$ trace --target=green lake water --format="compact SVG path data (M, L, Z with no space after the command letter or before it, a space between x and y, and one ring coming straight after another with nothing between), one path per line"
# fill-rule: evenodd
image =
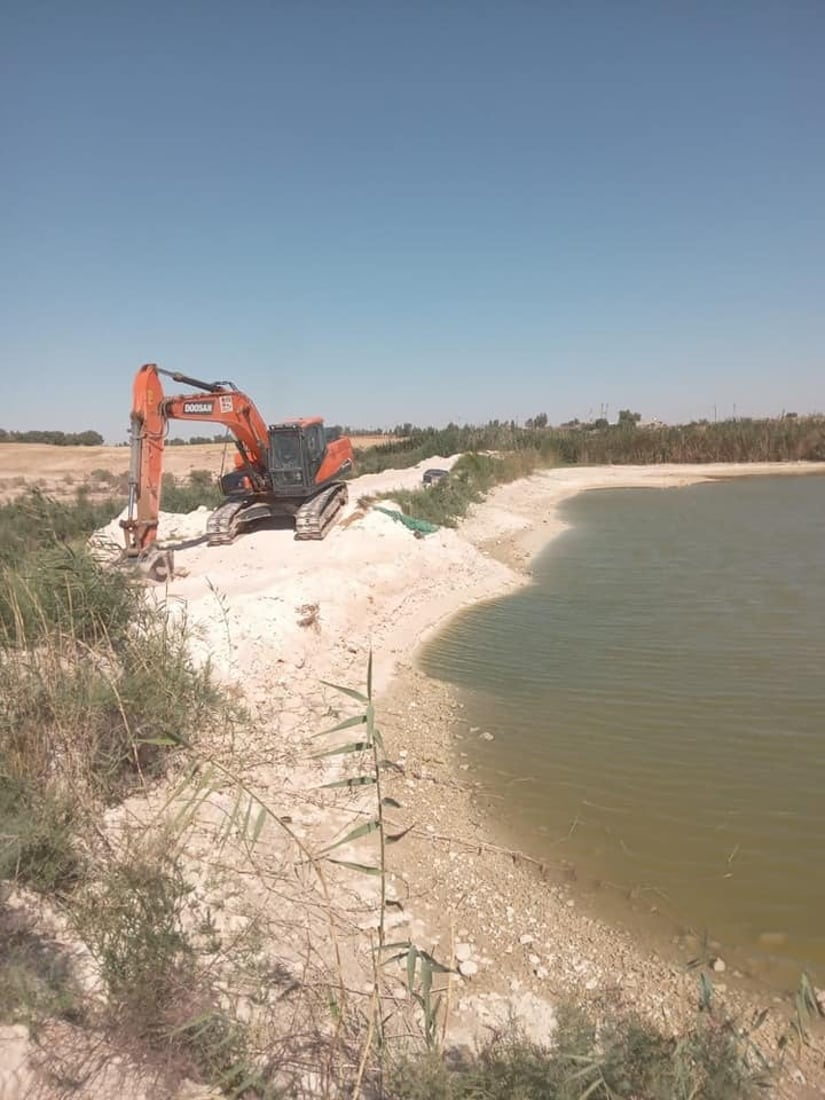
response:
M681 489L615 490L582 494L566 504L562 515L571 526L535 561L533 582L510 596L475 607L458 617L424 650L423 670L460 688L466 717L462 747L490 795L499 827L534 855L574 860L583 890L598 880L606 908L630 894L675 922L719 941L741 968L783 982L804 967L821 982L825 976L825 477L778 477L722 482ZM493 733L493 742L467 732L469 726Z

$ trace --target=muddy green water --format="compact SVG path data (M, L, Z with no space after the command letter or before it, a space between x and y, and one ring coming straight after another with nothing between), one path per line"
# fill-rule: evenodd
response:
M492 796L499 826L534 854L574 859L582 884L602 881L605 907L631 891L675 922L718 940L742 968L785 983L804 966L821 982L825 977L825 477L746 479L680 489L606 491L583 494L565 505L563 516L571 526L534 563L534 583L505 598L476 607L459 616L424 650L424 671L461 688L466 718L462 746ZM480 730L494 733L494 741L480 740Z

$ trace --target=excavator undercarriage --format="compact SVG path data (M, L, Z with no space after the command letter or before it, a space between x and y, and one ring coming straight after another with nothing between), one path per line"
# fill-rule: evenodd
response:
M260 499L254 496L228 499L210 515L206 526L207 541L210 546L226 545L234 541L236 537L255 524L270 518L290 517L294 522L296 540L322 540L336 521L338 514L348 501L348 489L345 483L334 483L302 503L292 506L289 501L279 500L275 497Z

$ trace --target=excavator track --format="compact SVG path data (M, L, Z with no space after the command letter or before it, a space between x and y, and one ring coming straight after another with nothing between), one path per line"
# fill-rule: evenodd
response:
M214 511L207 520L206 532L208 545L215 546L231 544L245 526L251 523L271 517L273 513L273 506L267 502L242 500L228 500Z
M223 503L208 517L206 529L207 544L211 546L227 545L232 543L245 527L258 521L285 514L283 506L274 501L241 499L230 499ZM294 514L295 540L323 540L348 498L348 489L345 483L336 483L329 486L302 504Z
M295 515L295 540L322 540L337 518L338 514L348 501L348 489L346 484L339 482L329 486L301 505Z

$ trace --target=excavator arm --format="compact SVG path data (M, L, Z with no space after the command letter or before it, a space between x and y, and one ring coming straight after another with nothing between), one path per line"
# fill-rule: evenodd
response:
M263 484L267 464L268 434L267 426L251 399L228 382L204 383L181 374L163 371L154 364L146 364L140 368L134 380L130 430L131 451L127 518L120 523L124 530L127 558L144 558L156 539L161 496L163 455L169 419L213 422L225 426L234 435L239 454L236 462L245 472L254 486ZM203 391L187 395L165 396L159 375L165 375L180 383L194 386Z

